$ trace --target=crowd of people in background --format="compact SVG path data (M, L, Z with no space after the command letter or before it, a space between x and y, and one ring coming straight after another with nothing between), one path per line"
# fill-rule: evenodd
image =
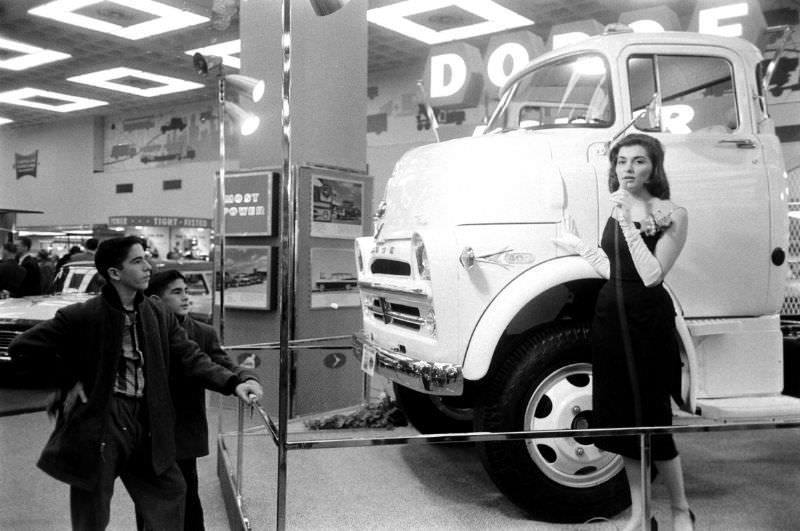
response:
M52 294L57 285L56 278L62 267L69 262L94 262L96 251L100 243L99 238L91 237L85 240L82 246L73 245L65 252L59 256L55 249L43 249L35 251L32 246L32 240L27 237L19 237L18 239L4 243L0 252L0 299L22 297L32 295ZM182 252L177 245L166 256L167 260L199 259L194 249ZM149 240L143 240L147 243L146 256L150 259L156 260L160 257L157 249Z
M16 240L4 243L0 252L0 298L21 297L32 295L48 294L52 292L55 277L63 265L69 262L84 261L94 261L94 255L99 243L98 239L90 238L85 241L83 247L75 245L60 257L50 250L41 249L37 252L33 250L31 238L21 237Z

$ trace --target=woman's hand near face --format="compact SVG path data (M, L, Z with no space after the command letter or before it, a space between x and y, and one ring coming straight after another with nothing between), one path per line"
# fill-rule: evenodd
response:
M615 218L619 221L631 222L631 211L633 204L633 198L629 192L621 188L611 194L609 198L612 203L615 207Z

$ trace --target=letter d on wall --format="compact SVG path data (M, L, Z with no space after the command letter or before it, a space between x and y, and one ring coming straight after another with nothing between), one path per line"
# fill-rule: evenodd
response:
M446 98L455 94L465 85L467 78L467 67L463 58L455 53L446 53L430 57L430 97L433 99Z
M470 108L478 105L483 88L483 63L479 51L476 47L460 42L433 46L429 54L423 79L430 104L434 107L445 109Z

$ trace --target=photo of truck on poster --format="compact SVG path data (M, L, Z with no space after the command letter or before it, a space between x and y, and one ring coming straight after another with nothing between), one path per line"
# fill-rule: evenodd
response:
M359 293L357 289L357 276L353 249L311 248L311 308L334 308L359 305Z
M313 172L311 176L312 190L312 207L311 237L341 238L348 239L362 236L364 201L364 182L323 175Z
M277 255L272 252L272 248L267 246L231 246L226 247L224 275L225 298L224 302L225 308L232 308L262 310L269 310L273 308L273 291L274 276L273 257ZM218 275L216 290L218 297L221 285L220 278Z

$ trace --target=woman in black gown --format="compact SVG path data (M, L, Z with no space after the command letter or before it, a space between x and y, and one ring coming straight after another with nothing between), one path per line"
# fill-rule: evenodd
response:
M593 384L593 427L670 426L672 417L670 399L671 383L680 367L672 301L662 285L663 279L675 262L686 240L688 218L686 210L670 201L669 185L663 168L664 152L659 140L647 135L631 134L619 141L610 151L609 187L613 209L603 232L600 249L588 247L578 239L572 223L570 232L555 242L582 255L608 280L600 290L592 326ZM671 434L652 436L652 455L670 493L674 530L693 529L694 517L689 508L685 493L680 459ZM638 436L596 438L595 443L599 448L622 455L631 490L632 504L631 516L624 530L638 529L642 519L641 468Z

